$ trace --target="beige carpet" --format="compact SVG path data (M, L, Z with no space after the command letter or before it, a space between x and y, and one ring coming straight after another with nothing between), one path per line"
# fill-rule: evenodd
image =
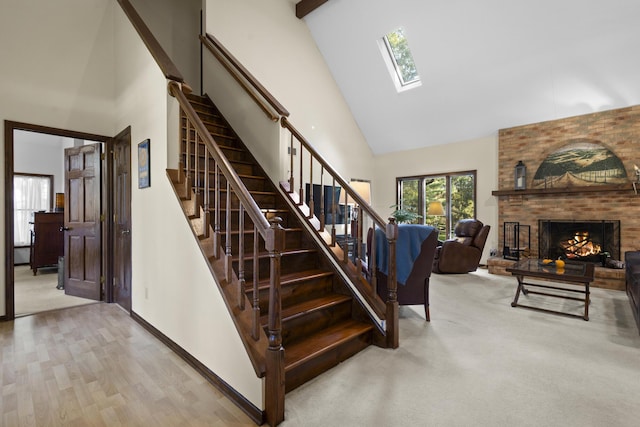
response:
M18 266L14 268L15 314L17 316L23 316L45 311L71 307L81 305L97 302L92 300L66 295L63 290L57 289L58 277L56 268L48 268L38 269L38 274L34 276L32 270L27 266Z
M284 426L638 426L640 410L640 339L625 292L593 289L589 321L511 307L516 285L515 278L491 275L484 270L468 275L433 275L431 281L431 323L425 322L422 306L401 307L400 348L395 350L371 347L287 395ZM531 295L520 299L522 303L540 304L550 308L581 313L580 302Z

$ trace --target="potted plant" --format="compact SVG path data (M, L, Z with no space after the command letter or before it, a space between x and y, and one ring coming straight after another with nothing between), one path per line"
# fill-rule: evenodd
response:
M398 205L393 205L389 207L396 209L390 215L395 218L397 224L404 223L410 223L414 222L417 218L422 218L422 216L414 212L402 208Z

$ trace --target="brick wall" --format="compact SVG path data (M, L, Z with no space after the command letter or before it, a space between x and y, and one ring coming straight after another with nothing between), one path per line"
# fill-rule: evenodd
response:
M506 221L517 221L531 226L531 256L538 256L538 219L578 220L603 219L621 221L621 259L626 251L640 249L640 195L634 193L631 183L635 178L634 163L640 165L640 105L620 109L499 130L499 190L514 190L514 167L521 159L527 167L527 189L531 188L532 181L538 167L551 153L568 144L571 140L584 138L597 141L620 158L627 172L629 183L624 190L585 192L509 195L499 196L499 252L502 248L503 238L502 224Z

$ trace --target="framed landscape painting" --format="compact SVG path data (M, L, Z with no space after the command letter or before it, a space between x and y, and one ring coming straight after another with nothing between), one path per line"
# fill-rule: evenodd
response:
M150 187L150 140L146 138L146 140L138 144L138 185L140 189Z

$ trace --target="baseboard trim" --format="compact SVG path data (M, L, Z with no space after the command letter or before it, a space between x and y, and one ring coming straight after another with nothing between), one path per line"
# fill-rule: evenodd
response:
M131 311L131 317L189 364L191 366L226 397L229 399L252 419L258 425L262 425L265 421L265 413L259 409L213 372L184 349L149 323L143 318L133 311Z

